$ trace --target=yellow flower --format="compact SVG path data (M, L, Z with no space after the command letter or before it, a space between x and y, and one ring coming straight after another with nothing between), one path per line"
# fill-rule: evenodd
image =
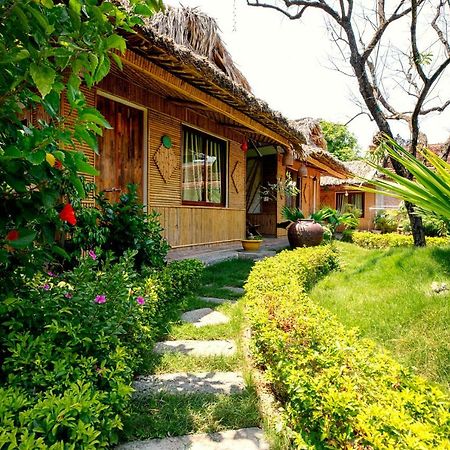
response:
M53 167L55 166L56 158L50 153L46 153L46 160L51 167Z

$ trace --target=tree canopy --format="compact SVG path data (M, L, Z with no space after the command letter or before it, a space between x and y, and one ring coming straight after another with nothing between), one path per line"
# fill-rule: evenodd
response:
M321 121L321 126L327 145L328 151L342 161L347 161L357 159L359 147L356 136L351 133L345 125L326 121Z

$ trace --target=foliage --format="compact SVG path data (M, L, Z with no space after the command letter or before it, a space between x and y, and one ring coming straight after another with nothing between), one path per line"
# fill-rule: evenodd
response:
M448 439L450 428L449 404L442 392L410 373L369 340L360 338L356 330L347 330L326 311L315 304L304 292L316 281L336 266L336 255L329 247L300 249L293 252L285 252L255 264L246 286L254 356L265 372L278 399L282 402L285 425L290 431L292 448L376 448L381 450L395 448L447 448L450 443Z
M367 232L362 232L356 231L352 233L351 238L352 242L362 247L371 248L389 248L394 247L413 246L414 244L412 235L404 235L396 233L378 234ZM447 237L431 237L427 239L427 245L434 246L445 246L450 244L450 239Z
M202 268L202 263L189 261L169 265L161 271L153 271L144 282L134 269L133 254L126 254L116 262L109 255L100 259L91 251L73 271L56 274L39 274L14 297L6 299L1 305L0 344L0 356L2 360L0 375L6 390L13 389L23 392L27 399L23 406L10 406L21 410L20 417L8 425L10 429L2 439L9 443L26 438L31 433L36 441L62 448L62 443L81 447L89 440L96 441L95 449L116 443L122 420L121 416L130 398L132 375L141 363L142 356L161 333L167 320L179 306L182 298L198 284ZM65 408L72 407L78 398L79 407L66 414ZM61 423L61 413L67 418L67 423Z
M283 196L289 197L293 197L297 196L301 192L298 188L289 171L285 175L284 179L280 177L278 178L276 183L267 182L267 186L261 186L260 191L261 197L268 200L272 200L276 201L279 194L283 199Z
M374 222L375 228L383 233L387 233L396 231L399 226L399 222L400 220L399 215L399 211L390 209L388 210L378 210L374 218Z
M282 209L282 216L288 220L294 222L300 219L304 219L304 215L302 211L299 208L295 207L289 207L285 205Z
M137 250L136 259L137 267L147 266L154 267L162 267L169 248L167 242L161 235L163 230L158 220L159 214L154 211L148 214L144 212L144 206L139 200L136 185L128 184L126 193L120 195L118 203L110 203L102 194L97 198L101 214L99 225L107 230L108 239L104 243L98 242L105 250L112 251L119 256L130 250Z
M421 153L425 160L431 167L420 161L392 139L387 137L380 144L381 148L395 160L404 166L413 176L414 180L402 177L372 162L367 162L392 181L380 180L373 180L369 182L378 189L363 188L369 192L376 192L405 200L428 212L445 219L450 220L450 165L428 149L424 149Z
M345 125L326 121L321 121L320 125L322 129L324 137L327 143L327 150L341 161L348 161L358 159L358 151L359 149L357 140L354 134L350 132Z
M126 12L116 3L99 1L75 0L64 2L25 0L21 1L7 0L0 3L0 57L1 65L0 90L0 269L9 271L21 266L30 274L55 255L65 255L58 242L64 235L64 221L58 212L71 201L85 196L79 174L97 174L83 154L75 149L79 144L86 144L97 151L97 135L102 134L102 128L111 126L98 111L88 105L81 88L82 84L90 88L104 78L109 72L112 58L121 68L119 53L125 52L125 40L119 33L120 29L132 32L132 26L144 23L136 14L150 15L161 6L159 0L131 0L131 10ZM68 102L71 111L64 117L60 107L63 96Z
M357 228L358 224L358 218L354 212L344 212L344 213L329 207L325 207L314 213L312 213L310 217L323 226L325 230L324 238L329 240L334 238L338 228L345 230L352 230Z

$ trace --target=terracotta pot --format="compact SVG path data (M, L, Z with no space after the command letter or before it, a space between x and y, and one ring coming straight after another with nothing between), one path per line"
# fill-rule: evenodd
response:
M248 252L255 251L259 251L262 241L263 240L243 240L241 241L244 251L250 251Z
M288 239L290 244L292 248L301 247L306 247L319 245L322 242L323 238L324 231L321 225L312 219L299 219L290 225L288 229Z

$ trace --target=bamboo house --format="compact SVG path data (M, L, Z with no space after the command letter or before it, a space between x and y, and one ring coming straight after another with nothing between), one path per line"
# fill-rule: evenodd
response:
M284 177L289 170L302 189L301 200L307 212L319 205L320 176L324 173L340 177L347 176L346 168L324 151L308 142L307 131L312 123L291 122L252 94L250 85L234 63L221 38L216 21L194 8L168 8L154 16L133 34L127 34L127 52L121 56L123 69L114 66L108 76L94 89L84 91L90 104L97 107L114 128L105 131L99 143L99 156L86 147L82 149L101 173L93 181L114 200L128 183L136 183L143 202L149 210L158 210L168 243L173 247L209 245L245 239L247 222L258 224L264 234L275 236L286 232L275 227L281 219L281 208L287 199L279 197L269 202L263 202L258 193L261 185ZM69 114L69 104L62 106ZM301 168L303 176L298 175Z

